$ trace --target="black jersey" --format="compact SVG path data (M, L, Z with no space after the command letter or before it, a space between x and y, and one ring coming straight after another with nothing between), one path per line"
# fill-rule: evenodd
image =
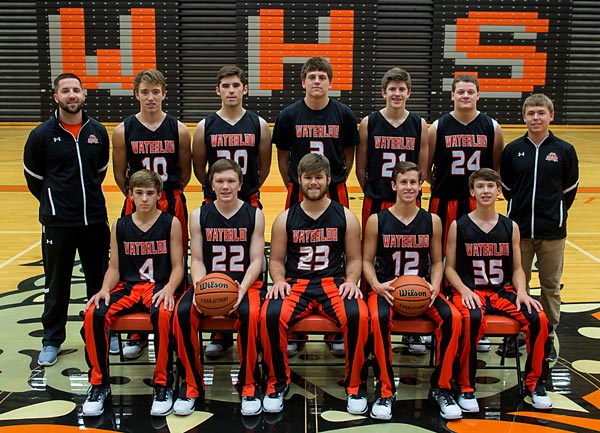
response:
M229 219L223 216L216 207L214 201L202 206L200 213L200 226L203 239L203 256L207 273L216 272L225 273L238 282L242 281L250 264L250 252L251 238L255 228L256 208L245 202L236 213Z
M286 224L287 238L287 251L285 267L286 271L286 277L290 278L313 279L321 279L327 277L345 277L345 246L346 220L344 208L341 204L331 201L330 205L316 220L307 215L301 207L301 203L296 204L289 208Z
M272 140L276 147L290 152L289 179L291 183L298 184L298 174L297 167L301 158L307 154L312 153L323 154L329 160L331 168L331 180L333 184L340 184L345 182L348 174L346 168L344 157L344 149L357 146L358 142L357 120L349 107L332 98L323 110L313 110L308 107L303 99L296 102L282 110L278 116L275 123Z
M429 280L431 263L430 258L430 245L433 234L433 226L432 217L430 213L420 209L412 221L407 225L398 219L390 210L386 209L378 213L378 240L374 266L378 281L383 282L389 281L399 276L406 275L417 275Z
M170 238L173 216L163 212L152 226L144 233L133 221L132 215L128 215L118 219L116 229L119 259L119 268L120 280L128 283L151 282L166 284L171 276Z
M456 271L465 285L472 289L500 289L511 282L513 270L513 253L512 246L513 224L511 220L502 215L498 215L498 221L494 228L488 233L481 230L471 219L468 215L464 215L457 220L456 257Z
M207 153L207 159L209 168L219 159L229 159L234 160L240 165L243 175L243 184L239 195L241 199L246 200L252 195L257 193L259 189L259 145L261 138L261 128L259 115L247 110L240 120L233 125L224 120L216 113L211 113L206 117L204 135ZM216 195L208 183L202 187L206 198L215 199Z
M407 161L417 163L420 150L422 127L422 119L418 115L410 113L403 123L396 128L378 111L370 114L368 118L368 133L366 179L364 187L364 192L366 196L376 199L394 202L397 194L391 189L392 172L398 161Z
M128 177L143 168L154 171L161 176L165 190L172 190L181 189L181 172L179 164L179 139L178 122L175 117L167 114L161 125L154 131L150 130L137 119L136 115L132 115L124 120L124 131L128 162Z
M433 167L431 193L432 197L447 199L464 199L469 197L468 179L470 174L481 168L493 168L493 152L495 132L495 122L485 114L479 113L476 118L466 125L460 122L449 113L438 119L436 128L437 134Z

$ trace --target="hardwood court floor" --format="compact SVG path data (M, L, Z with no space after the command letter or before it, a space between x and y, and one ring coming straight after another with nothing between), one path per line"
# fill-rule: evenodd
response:
M27 191L22 168L22 148L32 125L0 125L0 201L3 205L0 230L0 312L3 324L0 328L0 432L67 432L92 428L134 432L246 432L250 431L293 432L335 431L342 433L452 431L458 432L503 431L521 432L600 431L600 325L600 148L597 143L600 128L552 128L556 134L576 145L580 161L580 189L569 216L569 231L563 280L563 313L559 335L560 357L552 369L549 385L555 407L551 413L538 412L517 397L515 372L504 370L479 370L477 395L482 409L480 414L465 416L465 420L446 423L426 401L429 368L397 369L398 391L391 423L378 423L368 418L348 416L345 412L345 395L338 382L343 376L343 367L339 365L324 367L310 366L316 361L336 361L322 343L310 343L298 358L306 363L293 368L291 391L281 416L240 417L239 401L230 383L237 372L235 365L208 365L205 374L207 395L192 416L182 418L171 415L165 418L150 417L152 367L128 365L111 368L113 397L104 416L94 419L83 419L79 412L88 387L78 313L84 302L83 280L77 264L74 269L68 337L58 363L46 369L38 367L36 362L41 343L40 322L43 282L40 247L40 226L37 220L37 202ZM271 222L284 207L285 195L274 152L272 168L262 196L267 223L266 236L269 242ZM111 223L119 216L123 198L109 171L105 187ZM350 178L351 208L359 217L363 197L353 172ZM397 341L393 362L425 364L424 358L412 355ZM199 183L194 178L186 191L189 211L200 204L202 197ZM498 363L498 357L493 351L479 356L481 366ZM523 128L505 128L506 142L525 132ZM235 351L230 349L223 360L235 361ZM155 352L151 349L141 359L152 360ZM505 202L498 201L498 211L505 212ZM372 400L373 382L370 377L369 394ZM428 207L428 196L425 192L424 207Z

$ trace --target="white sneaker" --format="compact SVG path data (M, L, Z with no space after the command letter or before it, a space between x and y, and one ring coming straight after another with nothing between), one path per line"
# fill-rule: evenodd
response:
M491 346L490 341L487 337L484 336L481 340L479 340L477 347L477 352L488 352L491 350Z
M427 344L431 344L432 342L432 336L430 335L426 335L428 336L423 336L422 338L424 343Z
M428 399L431 404L436 405L440 408L440 415L445 419L458 419L462 418L462 412L460 408L448 390L437 388L429 390L429 394Z
M343 341L339 342L333 342L331 345L331 352L334 356L339 357L345 357L346 353L345 350L345 346Z
M142 354L144 349L147 345L147 341L141 341L137 340L139 341L134 341L130 342L123 347L123 357L126 359L133 360L139 358Z
M480 411L479 406L477 400L472 392L465 393L460 393L458 397L457 402L463 412L476 413Z
M347 412L351 414L357 415L361 415L367 412L368 406L366 397L362 397L354 394L349 394L347 400Z
M173 414L183 416L189 415L194 412L196 399L197 398L192 397L184 399L178 398L173 406Z
M205 353L206 356L212 358L217 358L221 357L224 351L224 348L222 344L218 343L211 342L206 346Z
M383 420L390 420L392 417L393 396L388 398L378 398L373 405L370 414L371 418Z
M258 398L250 396L243 396L241 403L241 414L244 416L254 416L260 414L262 411L262 407L261 400Z
M423 338L419 336L410 336L402 339L408 344L408 350L410 354L417 355L424 355L426 352L426 347Z
M117 335L112 333L110 334L109 343L109 354L114 355L116 355L120 353L119 340Z
M552 402L550 398L547 394L545 387L542 385L538 385L535 390L531 395L532 401L532 406L537 409L544 410L549 410L553 408Z
M111 392L109 385L92 385L89 393L83 405L82 410L82 415L88 417L101 415L104 411L104 403L106 399L110 396Z
M282 411L283 407L283 403L285 391L277 392L270 394L264 396L262 405L264 412L269 413L278 413Z
M170 414L173 410L173 404L172 391L169 387L158 385L154 385L154 395L153 402L150 413L153 416L165 416Z
M296 356L298 353L298 347L297 343L293 342L292 343L288 343L287 347L287 351L288 357L289 358Z

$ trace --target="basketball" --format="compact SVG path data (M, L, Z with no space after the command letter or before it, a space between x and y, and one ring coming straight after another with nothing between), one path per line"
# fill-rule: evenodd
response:
M394 310L406 317L415 317L425 312L428 308L431 301L431 294L430 287L427 281L421 277L414 275L405 275L397 278L390 285L395 289L392 293L393 299L393 306Z
M195 303L202 313L211 316L219 316L224 315L231 311L238 298L238 288L234 280L226 274L220 273L211 273L206 275L196 283L195 290Z

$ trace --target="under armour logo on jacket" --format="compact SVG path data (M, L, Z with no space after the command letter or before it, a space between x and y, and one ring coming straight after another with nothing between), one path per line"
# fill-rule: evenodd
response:
M55 137L53 138L54 142L61 141L61 137Z
M524 156L525 156L525 152L518 152L517 156L519 157Z
M53 244L53 240L49 239L46 239L46 244L54 245Z

